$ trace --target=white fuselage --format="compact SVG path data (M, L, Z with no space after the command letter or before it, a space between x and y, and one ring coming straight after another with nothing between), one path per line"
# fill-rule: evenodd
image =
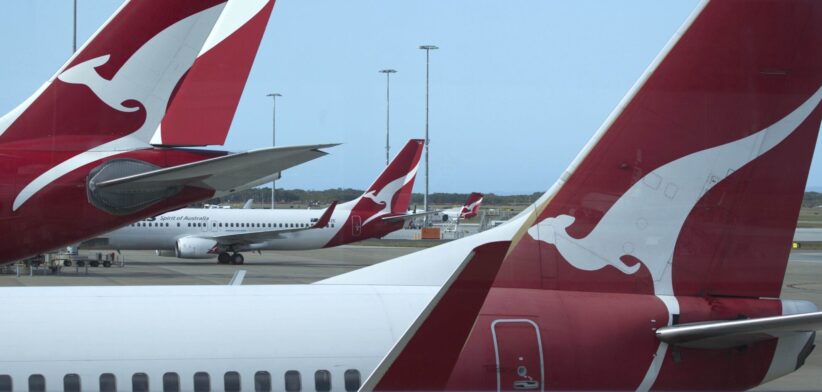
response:
M299 371L303 391L315 390L315 376L319 370L331 373L331 391L345 391L345 371L356 370L362 383L422 314L455 272L462 269L471 250L481 244L510 237L517 226L510 224L463 239L380 263L309 285L72 287L1 287L5 331L21 332L25 336L0 340L0 377L11 376L15 391L28 391L29 376L44 376L47 390L62 390L65 375L78 375L84 391L98 391L101 374L114 374L118 391L130 391L134 374L147 375L150 390L162 390L164 374L173 373L179 377L180 391L193 391L194 373L203 372L210 376L212 391L223 391L225 373L239 372L242 390L254 390L254 374L265 371L271 378L272 390L283 391L286 372Z
M2 288L0 292L4 300L4 313L28 316L4 319L4 327L23 336L0 340L0 374L12 378L15 391L27 391L29 376L43 375L47 390L62 390L66 374L79 375L83 391L98 391L101 374L114 373L118 391L132 391L132 377L141 372L148 376L150 390L162 390L164 373L172 372L178 374L181 391L192 391L195 372L206 372L211 379L211 390L222 391L226 372L239 372L242 390L253 390L256 372L268 372L274 390L283 390L285 372L296 371L301 375L302 390L314 390L315 372L326 370L331 373L332 390L345 390L344 377L347 370L356 370L364 381L439 289L429 286L282 285L278 286L193 286L38 288Z
M96 241L83 247L128 250L174 250L178 240L185 237L215 238L221 236L300 228L304 230L276 234L267 239L255 243L242 250L301 250L322 248L342 229L352 210L347 206L354 204L347 203L337 206L334 211L327 226L322 228L309 229L321 216L326 209L306 210L280 209L203 209L187 208L163 214L151 219L137 222L100 236L103 241Z

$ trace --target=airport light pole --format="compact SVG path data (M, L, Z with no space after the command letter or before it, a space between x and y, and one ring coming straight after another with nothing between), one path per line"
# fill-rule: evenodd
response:
M383 69L378 72L386 74L386 146L385 144L386 152L386 166L388 166L390 157L389 158L390 143L389 145L390 125L390 74L398 72L393 69Z
M424 211L428 212L429 181L429 75L430 51L440 49L434 45L422 45L418 48L426 51L426 83L425 106L425 183L424 206ZM428 227L429 219L428 214L426 214L424 218L424 226Z
M73 3L73 52L71 53L76 53L77 47L77 0L74 0Z
M272 147L276 146L276 98L283 96L278 93L272 93L267 95L268 97L272 97L273 104L272 115ZM275 205L275 194L276 180L272 180L271 199L271 209L274 209Z

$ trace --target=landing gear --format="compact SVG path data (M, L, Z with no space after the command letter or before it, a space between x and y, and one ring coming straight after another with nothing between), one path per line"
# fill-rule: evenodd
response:
M218 263L221 264L227 264L231 262L232 260L231 255L228 255L230 254L226 252L222 252L218 254Z
M243 264L244 262L244 257L239 253L235 253L231 256L231 260L232 264L239 265Z

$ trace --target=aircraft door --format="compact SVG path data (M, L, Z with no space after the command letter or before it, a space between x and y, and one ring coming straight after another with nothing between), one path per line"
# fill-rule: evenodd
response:
M211 221L209 224L209 231L214 232L216 232L220 230L220 222L216 221Z
M356 215L352 215L352 234L354 237L358 237L361 235L362 229L362 221L360 216Z
M538 325L531 320L525 319L494 320L491 325L497 364L497 391L519 391L523 390L538 391L544 391L544 370L541 339Z

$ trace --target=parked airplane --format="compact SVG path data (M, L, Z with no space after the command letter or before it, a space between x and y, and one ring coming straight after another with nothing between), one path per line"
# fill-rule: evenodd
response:
M433 221L450 222L457 222L475 217L478 213L484 196L482 193L473 192L469 196L464 205L460 207L437 211L432 214Z
M0 249L0 264L77 242L147 216L151 216L200 200L258 185L280 171L324 155L321 145L256 150L239 154L174 147L223 143L273 6L273 0L148 0L127 2L33 95L0 119L0 231L5 236Z
M308 285L131 287L12 287L0 289L5 329L35 335L37 339L0 339L0 392L49 389L81 390L287 390L743 390L797 370L813 348L814 331L822 326L822 315L811 302L778 299L822 113L822 3L814 0L703 1L558 181L531 207L498 228ZM48 332L54 324L95 331L79 340ZM118 328L99 328L116 320Z
M403 227L405 220L415 216L406 214L423 146L422 140L410 140L361 197L324 210L264 209L206 209L186 208L134 223L84 243L80 247L125 250L157 250L158 255L192 259L211 258L217 256L220 263L243 264L244 258L241 251L314 249L337 246L370 238L378 238Z

